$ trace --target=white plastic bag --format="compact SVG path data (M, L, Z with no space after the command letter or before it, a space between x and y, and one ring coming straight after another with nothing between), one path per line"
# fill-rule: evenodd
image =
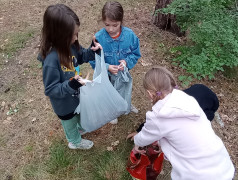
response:
M123 114L127 111L127 103L121 96L113 86L109 80L104 59L104 54L102 50L101 54L101 58L99 55L95 54L95 58L96 64L92 82L87 82L85 86L80 87L80 103L79 107L75 110L79 112L80 107L81 126L85 131L90 132L95 130L101 127L107 123Z

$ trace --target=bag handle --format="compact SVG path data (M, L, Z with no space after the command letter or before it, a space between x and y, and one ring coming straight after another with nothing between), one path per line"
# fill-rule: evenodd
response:
M101 73L102 78L104 78L108 77L108 73L106 68L106 64L104 58L104 52L105 51L101 50L101 56L96 53L95 54L95 67L94 72L93 79L96 79ZM100 81L101 83L101 80Z

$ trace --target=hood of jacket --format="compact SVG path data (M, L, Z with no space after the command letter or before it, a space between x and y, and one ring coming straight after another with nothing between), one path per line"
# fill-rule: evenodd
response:
M158 115L157 116L157 117L165 119L170 118L188 118L192 120L197 120L202 112L202 110L199 105L197 101L193 97L188 95L182 91L180 90L175 89L163 99L158 101L152 108L153 112Z

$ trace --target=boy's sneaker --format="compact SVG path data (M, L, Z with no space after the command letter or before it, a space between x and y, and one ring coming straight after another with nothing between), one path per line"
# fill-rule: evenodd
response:
M71 149L89 149L93 147L94 143L92 141L84 139L83 140L82 138L80 143L76 145L70 142L68 143L68 147Z
M117 124L118 123L118 119L117 118L111 121L110 120L110 124Z
M131 103L131 112L138 113L138 111Z

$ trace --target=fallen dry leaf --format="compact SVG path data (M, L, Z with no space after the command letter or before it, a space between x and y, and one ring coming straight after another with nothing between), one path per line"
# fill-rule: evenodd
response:
M107 147L107 151L113 151L113 147Z
M117 146L119 144L119 140L116 141L111 143L112 146Z

